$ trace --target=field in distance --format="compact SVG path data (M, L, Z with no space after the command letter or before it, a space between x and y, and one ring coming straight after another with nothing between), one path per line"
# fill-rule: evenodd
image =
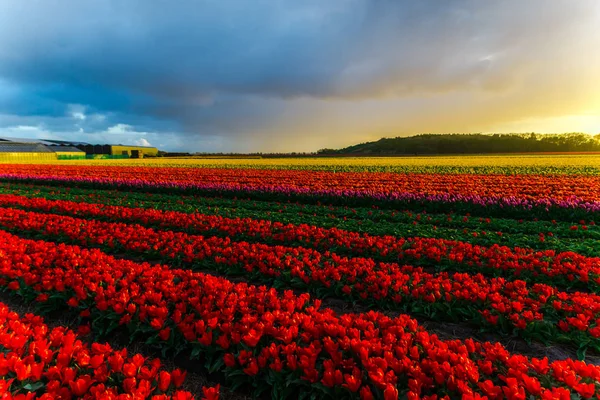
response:
M304 170L320 170L340 172L348 171L359 172L437 173L518 174L545 174L600 175L600 154L512 154L510 155L479 155L380 157L314 157L280 158L157 158L109 160L105 159L85 160L59 160L54 164L69 165L104 165L127 166L175 167L223 168L297 169Z

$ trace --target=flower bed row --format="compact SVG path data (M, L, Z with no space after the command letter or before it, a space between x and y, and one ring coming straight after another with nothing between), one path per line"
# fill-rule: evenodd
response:
M569 359L551 362L510 353L499 344L455 340L443 341L425 331L413 320L406 316L391 318L376 312L338 316L331 310L320 310L318 301L312 302L308 295L278 294L275 290L244 284L234 284L224 279L158 265L140 264L112 258L99 251L23 239L0 231L0 250L4 256L0 268L0 284L24 297L43 304L46 309L64 310L69 307L78 311L82 317L91 320L93 332L105 332L120 325L126 326L134 337L144 337L165 350L190 352L191 357L203 354L210 369L223 371L230 379L260 386L271 386L275 398L307 391L319 396L333 398L351 397L396 399L400 394L412 398L447 398L459 396L498 398L521 398L531 395L543 398L568 398L572 392L587 398L598 394L600 389L600 367Z
M221 211L231 213L223 216L245 217L244 212L267 216L285 215L307 217L321 217L342 221L349 220L400 223L409 223L418 222L458 229L469 228L474 229L486 226L489 231L515 229L515 233L526 233L535 234L539 232L560 229L554 233L579 238L591 233L595 222L589 219L574 221L578 225L587 225L590 230L572 230L573 222L562 222L558 220L541 220L537 218L522 218L515 224L515 218L469 217L470 214L458 214L417 212L410 210L391 210L375 206L359 207L336 206L324 204L308 204L296 202L265 202L244 198L210 197L203 196L148 192L126 191L110 189L91 189L80 187L69 187L11 182L2 182L0 186L0 193L20 195L31 197L41 197L57 200L67 200L115 205L132 205L136 207L155 208L172 211L209 213Z
M387 235L404 237L449 238L482 246L503 245L514 247L524 247L542 250L552 249L562 252L571 251L588 256L600 256L600 229L594 221L584 220L573 222L494 218L454 214L436 214L368 208L354 208L288 203L277 203L246 200L145 193L24 185L15 183L0 185L0 193L43 198L50 200L63 200L140 208L147 208L188 213L199 213L230 218L251 218L276 222L313 225L325 228L336 228L379 236Z
M501 231L505 233L532 234L536 235L542 232L553 232L556 236L581 239L590 238L600 238L600 231L593 220L587 219L570 222L538 219L527 215L516 222L514 218L498 218L489 216L475 217L470 214L433 213L409 210L390 210L373 205L368 207L355 207L309 204L286 202L265 202L242 198L212 197L163 193L126 191L26 184L15 182L2 182L0 186L0 193L20 195L31 197L42 197L53 200L66 200L159 209L166 211L195 212L232 217L258 216L262 219L277 221L298 218L323 222L310 224L326 227L327 224L343 224L353 222L373 222L377 226L389 224L387 234L393 234L395 225L418 223L450 228L458 230L465 229L486 230L490 232Z
M113 180L148 182L157 185L193 185L200 182L241 188L246 187L261 190L268 188L284 191L315 191L326 190L335 192L354 191L372 194L409 193L421 193L427 195L436 195L449 192L456 195L476 195L482 197L511 197L528 200L552 199L568 201L575 197L588 202L600 201L597 190L600 186L600 177L519 175L508 175L488 174L482 175L464 174L405 174L383 173L338 173L311 171L248 169L178 168L167 167L161 168L128 166L78 166L56 165L50 170L44 165L3 164L0 169L1 173L14 174L25 173L30 176L75 177L86 179L96 178L100 176Z
M410 238L399 238L392 236L375 236L333 228L321 228L317 226L286 224L264 220L236 219L200 214L189 214L179 212L52 200L6 195L0 195L0 207L16 206L27 209L113 221L141 224L162 229L172 229L186 232L236 238L236 241L247 240L287 246L305 246L322 251L334 251L342 255L360 255L385 261L400 261L454 271L481 272L496 276L515 277L535 283L548 283L558 287L570 287L595 290L600 288L600 257L584 257L574 252L539 251L495 245L485 247L457 241L416 237ZM216 246L223 246L223 240L213 239ZM265 247L263 251L270 251L270 247ZM308 251L300 247L300 252Z
M296 287L311 291L319 295L337 296L379 307L402 310L429 317L470 322L477 326L488 326L506 333L516 332L525 337L539 340L571 343L584 350L589 347L600 351L600 295L576 292L572 293L562 292L551 286L540 284L529 285L519 280L509 282L502 278L487 278L480 274L426 273L421 268L388 263L379 263L363 258L343 258L327 252L322 254L314 250L233 241L216 237L208 238L169 231L157 231L137 225L100 222L12 209L0 209L0 226L16 232L31 232L36 237L102 247L111 252L132 254L166 261L175 265L208 269L232 275L240 275L267 283L285 287Z
M418 213L406 210L401 212L390 210L309 205L288 203L284 204L231 199L165 195L148 193L124 192L106 190L64 189L53 187L16 184L0 185L0 193L47 199L154 209L187 213L199 213L230 218L250 218L282 223L304 224L364 233L375 236L389 236L435 238L456 240L482 246L501 245L564 252L572 251L590 257L600 257L600 228L592 221L565 222L555 221L532 221L496 218L471 217L467 215Z
M148 359L139 354L131 356L127 354L127 349L115 350L109 344L83 342L75 332L63 327L49 328L40 317L30 314L20 316L11 310L4 304L0 302L0 391L3 399L16 398L20 395L27 399L68 399L72 398L93 399L117 399L122 394L130 396L124 398L151 398L155 400L173 399L182 400L194 398L191 393L179 389L183 383L186 373L180 370L167 371L162 367L159 359ZM219 386L213 388L203 387L204 398L208 400L218 400Z
M565 218L581 217L585 219L600 212L600 199L597 195L600 184L600 177L521 175L446 175L424 174L360 173L340 173L309 171L212 169L202 168L101 167L77 166L54 166L51 173L44 165L7 165L0 165L0 179L30 182L49 182L79 186L84 186L199 193L216 193L233 196L248 195L258 198L275 199L300 199L311 202L325 201L344 204L379 204L396 207L425 205L437 210L466 209L505 214L514 208L519 213L525 210L545 215L549 212Z

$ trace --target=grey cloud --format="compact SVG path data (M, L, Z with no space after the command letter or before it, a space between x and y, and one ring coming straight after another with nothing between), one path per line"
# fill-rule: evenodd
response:
M78 126L91 135L120 123L133 126L137 132L149 132L178 142L198 138L195 147L236 145L255 150L256 143L270 144L276 136L284 142L303 129L315 131L315 138L331 129L329 142L344 142L340 127L362 127L366 134L373 117L388 118L428 114L427 108L443 113L444 103L469 98L465 93L497 96L504 108L511 93L523 95L523 87L537 92L560 71L579 73L578 66L563 58L564 49L572 48L580 54L600 39L589 36L590 28L600 21L600 9L596 0L543 0L487 2L473 0L423 1L376 0L238 1L197 0L165 1L68 0L4 1L0 15L0 112L39 122L50 131L76 132ZM66 118L71 104L80 104L88 114L109 116L103 120ZM564 88L553 82L555 92ZM426 98L435 98L435 102L423 103Z

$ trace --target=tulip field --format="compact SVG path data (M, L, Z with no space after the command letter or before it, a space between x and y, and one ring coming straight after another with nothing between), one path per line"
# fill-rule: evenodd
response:
M585 163L591 156L560 156L553 166L548 155L539 163L506 159L498 164L468 160L462 166L424 161L388 167L380 160L318 162L310 165L293 159L287 169L284 161L226 160L137 160L43 164L0 164L0 398L12 399L216 399L220 398L325 399L600 399L600 227L600 168ZM200 373L211 382L191 391L186 376ZM143 344L145 353L131 351L131 344ZM127 343L117 344L110 338L127 337ZM11 310L12 304L34 311Z

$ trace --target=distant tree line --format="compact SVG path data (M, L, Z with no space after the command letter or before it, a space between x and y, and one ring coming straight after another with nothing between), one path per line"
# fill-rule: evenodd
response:
M529 133L512 133L510 134L424 134L408 137L384 138L374 142L369 142L351 146L341 149L322 149L317 152L321 155L345 155L350 154L363 155L408 155L431 154L466 154L489 153L518 153L541 152L593 152L600 151L600 135L593 136L583 133L543 134Z

